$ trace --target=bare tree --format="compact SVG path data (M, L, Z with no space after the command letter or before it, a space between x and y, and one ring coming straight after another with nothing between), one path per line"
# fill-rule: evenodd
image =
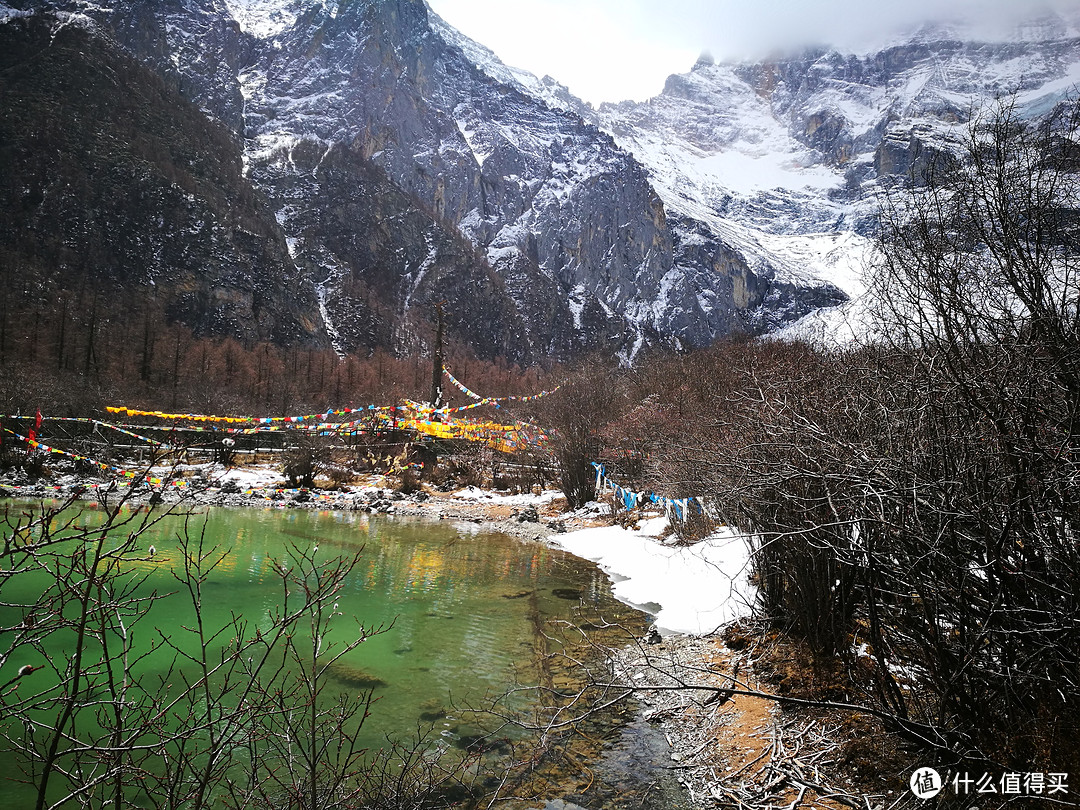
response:
M174 594L153 592L136 564L160 553L145 542L146 532L172 513L131 507L128 494L115 499L105 492L97 510L82 510L74 503L9 509L0 555L0 596L6 620L0 670L13 673L0 683L0 738L21 766L38 808L127 806L132 803L158 808L290 806L304 809L437 806L449 785L469 785L468 759L446 758L422 736L373 753L358 746L359 732L372 704L370 687L343 694L330 688L334 667L355 648L387 629L357 624L347 643L331 639L331 626L346 620L343 589L361 554L339 557L293 546L274 566L281 585L281 601L263 617L234 616L220 627L206 624L204 587L229 550L207 546L203 532L186 517L173 564ZM149 628L160 611L186 611L190 618L175 635ZM162 673L147 666L149 656L172 660Z
M535 409L538 420L550 430L549 440L558 469L560 485L570 509L575 509L596 498L596 473L591 464L599 459L603 446L602 429L628 404L619 371L597 359L586 363L562 383L559 392L537 402Z

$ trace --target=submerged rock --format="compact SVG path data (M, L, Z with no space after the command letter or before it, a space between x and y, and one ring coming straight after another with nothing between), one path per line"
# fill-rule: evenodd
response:
M578 600L582 598L582 593L580 590L569 588L556 588L552 590L553 595L560 599L571 600Z
M448 712L439 700L435 699L431 699L421 704L421 711L418 716L421 721L426 722L433 722L447 718Z
M387 686L386 682L359 667L339 661L331 664L328 669L331 676L337 681L347 686L364 690L369 690Z

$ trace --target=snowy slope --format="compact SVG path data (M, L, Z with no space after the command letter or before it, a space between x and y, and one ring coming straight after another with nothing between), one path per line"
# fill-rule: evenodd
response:
M268 205L299 276L317 292L319 326L339 352L378 347L414 351L434 300L451 300L451 334L490 353L508 353L517 359L572 356L600 348L630 359L647 346L700 347L733 332L776 332L807 316L818 322L859 294L874 223L873 195L881 177L916 173L926 154L948 148L974 106L1011 89L1031 116L1048 110L1080 82L1079 16L1041 16L1003 39L979 39L957 29L928 28L866 54L820 50L770 62L721 64L704 59L649 101L590 108L556 82L504 65L489 49L456 32L419 0L139 0L49 0L50 13L81 21L119 43L233 133L246 175ZM4 0L0 22L40 7L40 0Z
M646 102L601 106L595 120L649 168L650 177L668 210L704 224L726 243L743 254L752 268L771 267L778 278L804 284L831 283L855 298L862 292L861 271L867 262L874 211L872 196L876 181L887 174L913 171L911 160L919 148L946 149L976 110L1003 93L1015 91L1018 104L1031 116L1042 114L1075 90L1080 79L1080 46L1075 18L1042 17L996 42L964 40L958 28L926 28L879 51L861 54L822 51L787 60L753 65L698 63L690 73L671 77L662 94ZM827 317L815 312L807 328L817 332L851 324L850 312Z

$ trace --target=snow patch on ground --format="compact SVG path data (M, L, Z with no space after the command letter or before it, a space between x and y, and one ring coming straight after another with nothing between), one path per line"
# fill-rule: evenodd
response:
M180 474L201 476L218 487L227 482L234 482L243 490L275 489L284 485L284 480L279 467L273 466L252 466L224 468L218 463L197 463L172 466L159 466L151 468L150 473L158 477Z
M208 473L210 477L219 484L227 482L235 482L242 490L274 488L284 485L284 481L281 471L276 468L258 467L231 468L223 471L219 470Z
M481 502L488 504L512 506L538 506L549 503L562 496L558 490L546 490L541 496L529 493L513 495L505 494L470 486L453 493L452 497L462 500Z
M4 3L0 3L0 24L7 23L16 18L32 16L33 12L14 9Z
M660 631L706 636L733 620L749 614L756 594L749 582L749 549L746 538L729 529L721 529L694 546L671 546L658 539L667 526L667 518L661 517L642 522L636 531L615 526L584 529L553 537L557 544L574 555L596 562L614 581L613 594L621 601L654 614Z

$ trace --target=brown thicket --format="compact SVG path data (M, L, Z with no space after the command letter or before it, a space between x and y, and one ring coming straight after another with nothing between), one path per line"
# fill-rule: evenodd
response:
M990 763L1017 771L1076 771L1080 754L1071 731L1080 717L1080 505L1080 276L1080 203L1077 179L1080 114L1075 105L1063 106L1046 120L1027 121L1008 103L973 124L955 152L929 160L929 175L892 188L884 203L878 258L871 275L877 329L866 346L827 351L786 343L728 343L691 357L668 359L647 369L646 397L609 431L624 437L640 434L649 484L674 489L694 481L717 517L757 537L755 564L765 614L803 638L822 661L839 657L864 673L865 700L890 716L893 727L947 762Z
M1008 102L974 122L949 150L927 159L928 174L893 186L883 200L877 258L870 274L874 329L866 345L827 350L790 342L728 341L689 356L654 358L605 386L620 397L579 442L625 485L676 496L703 495L710 515L756 537L754 563L764 615L804 640L824 666L840 660L859 676L850 686L897 731L946 764L992 765L1002 770L1077 772L1080 752L1072 730L1080 719L1080 423L1080 107L1064 104L1046 118L1028 121Z
M596 473L592 464L604 458L606 446L603 435L604 429L629 405L628 373L597 358L590 358L562 380L557 392L536 402L529 410L531 416L548 430L548 443L557 468L559 482L570 510L577 509L596 497Z
M319 412L334 408L374 404L393 404L407 398L423 401L429 396L432 363L422 350L403 358L379 349L369 355L338 356L333 350L265 343L244 344L230 337L199 335L173 321L147 296L133 295L129 301L107 303L88 290L61 295L58 300L13 299L0 316L0 413L32 413L38 408L52 416L88 416L113 403L141 409L183 412L269 416ZM538 367L523 369L502 359L481 360L466 347L451 345L446 349L446 364L460 381L487 396L536 393L548 373ZM468 399L446 385L447 394L464 403Z

